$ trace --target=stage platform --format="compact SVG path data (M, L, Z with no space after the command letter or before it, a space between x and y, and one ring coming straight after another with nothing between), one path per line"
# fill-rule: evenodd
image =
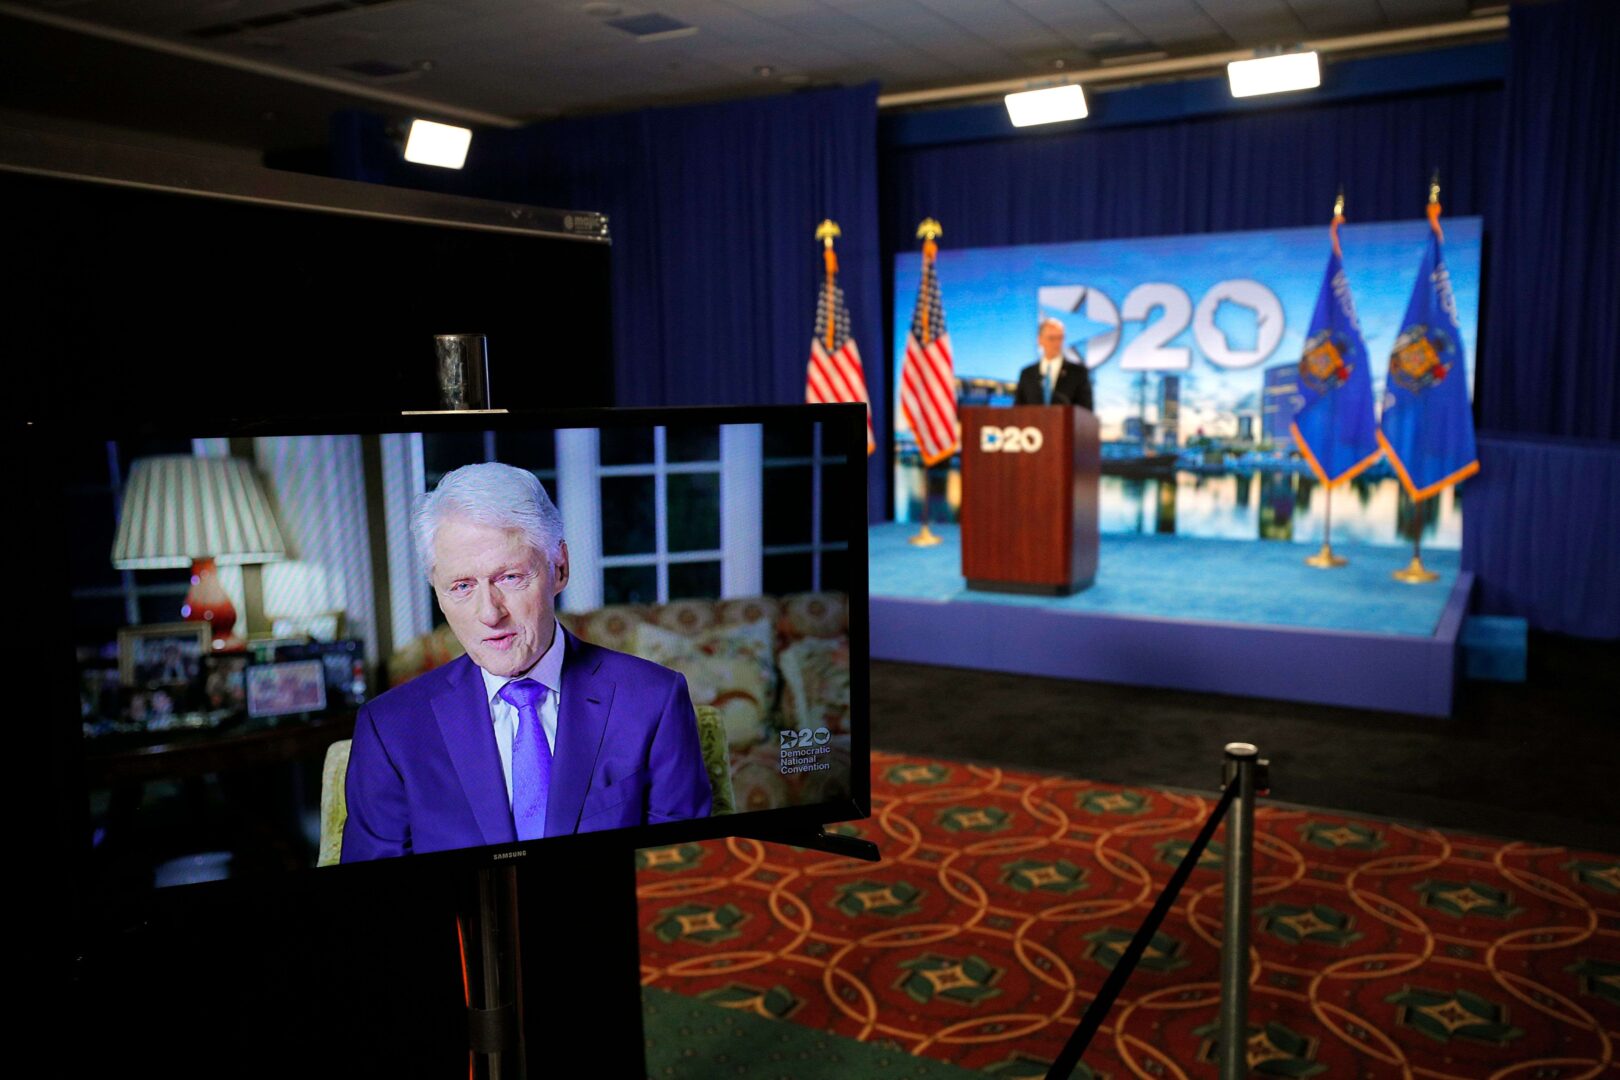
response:
M968 591L961 575L958 531L954 525L933 526L944 542L930 549L908 544L916 525L890 523L870 528L871 656L881 659L1272 698L1435 716L1450 715L1458 637L1473 582L1454 551L1425 552L1425 563L1442 576L1430 586L1401 585L1389 576L1411 559L1408 549L1365 545L1335 546L1351 563L1334 571L1315 570L1302 562L1313 549L1305 544L1140 535L1102 536L1097 583L1069 598Z

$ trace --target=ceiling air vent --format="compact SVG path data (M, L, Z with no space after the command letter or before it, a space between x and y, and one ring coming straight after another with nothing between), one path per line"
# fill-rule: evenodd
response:
M394 79L417 73L417 69L381 60L372 59L352 61L337 66L342 70L371 79Z
M218 39L246 32L300 21L322 19L351 12L357 9L378 7L388 4L409 2L409 0L325 0L321 1L270 12L251 17L191 28L185 32L191 37L203 39Z
M659 13L648 13L606 20L606 24L631 35L639 42L647 42L687 36L697 33L698 28Z

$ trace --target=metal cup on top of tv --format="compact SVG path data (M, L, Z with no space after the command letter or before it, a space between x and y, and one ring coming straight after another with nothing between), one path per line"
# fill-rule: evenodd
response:
M482 410L491 408L487 339L483 334L443 334L434 337L440 405L443 410Z

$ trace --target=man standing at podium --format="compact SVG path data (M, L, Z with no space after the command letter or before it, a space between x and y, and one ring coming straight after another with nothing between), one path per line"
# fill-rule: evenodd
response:
M1050 404L1079 406L1091 411L1093 404L1091 384L1086 366L1064 360L1062 351L1066 328L1057 318L1046 318L1040 325L1037 336L1042 358L1021 370L1014 405L1035 405Z

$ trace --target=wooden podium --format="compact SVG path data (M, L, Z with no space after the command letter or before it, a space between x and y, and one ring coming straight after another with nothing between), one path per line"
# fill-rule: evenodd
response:
M1098 552L1098 486L1100 451L1098 422L1091 411L1073 406L1017 406L1010 408L962 408L962 491L960 517L962 569L968 589L1065 595L1087 588L1095 580Z

